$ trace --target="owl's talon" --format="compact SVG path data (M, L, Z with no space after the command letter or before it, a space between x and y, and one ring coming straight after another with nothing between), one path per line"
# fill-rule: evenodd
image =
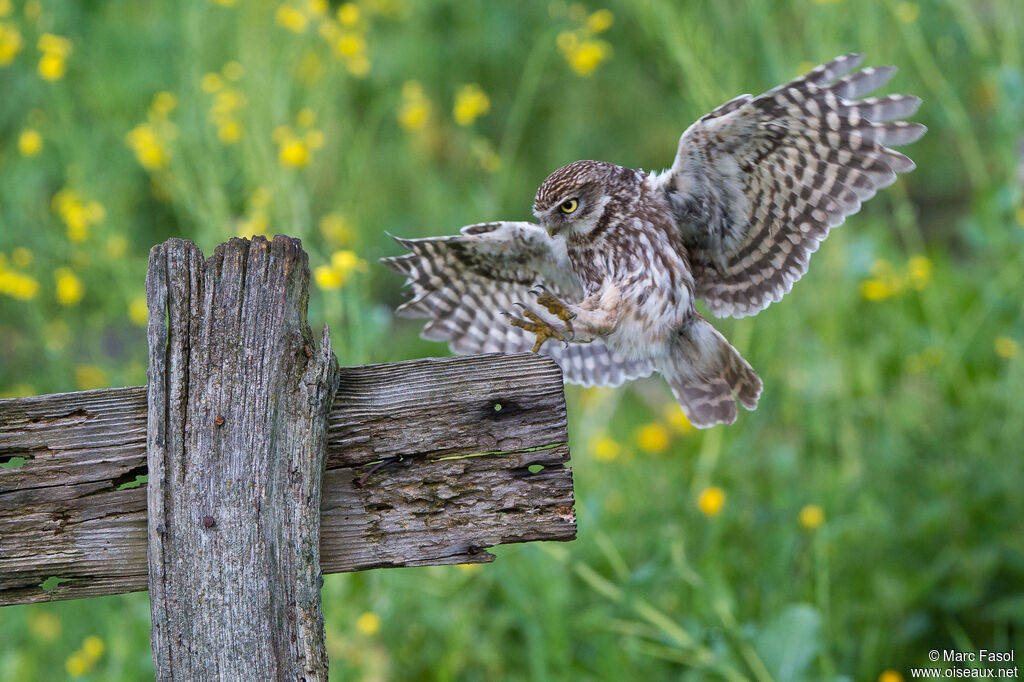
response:
M522 303L514 302L513 305L519 305L526 320L506 313L511 325L536 334L535 342L532 348L532 352L537 353L545 342L551 338L567 343L567 337L553 327L536 313Z
M574 333L572 325L572 320L576 318L576 314L572 312L554 295L542 284L536 284L529 292L536 297L537 303L544 306L548 312L556 316L565 324L567 334L574 338Z

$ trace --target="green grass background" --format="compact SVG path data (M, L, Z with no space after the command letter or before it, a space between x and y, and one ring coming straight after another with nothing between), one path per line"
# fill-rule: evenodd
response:
M0 293L0 393L9 396L145 383L145 333L128 312L143 292L148 248L174 235L194 240L208 253L262 211L271 232L301 237L314 268L347 248L369 263L338 290L312 290L310 322L329 322L343 365L447 354L446 347L417 339L418 324L392 319L402 282L375 259L399 252L383 231L406 236L448 235L464 224L497 218L527 219L534 189L553 168L584 157L657 170L670 165L678 136L691 121L736 94L763 91L817 63L853 50L901 68L886 91L918 94L929 134L906 151L919 165L831 235L791 294L754 318L716 322L766 380L760 407L730 427L671 433L667 448L643 448L638 429L662 429L671 396L658 378L606 393L567 388L579 524L576 543L501 547L492 566L386 570L326 577L323 600L334 680L653 679L716 680L899 680L936 648L1011 650L1024 659L1024 313L1024 217L1018 141L1024 132L1024 6L1017 0L685 2L608 0L581 5L468 1L366 0L358 4L369 74L357 78L319 35L316 15L301 35L275 23L276 3L243 0L229 7L205 0L15 2L0 21L20 32L23 48L0 71L0 249L10 270L32 278L39 286L27 301ZM0 679L137 680L152 676L145 594L0 609ZM149 172L125 143L159 90L176 95L167 168ZM599 36L612 50L589 77L575 73L556 41L597 9L610 9L615 23ZM232 114L243 132L233 146L219 141L201 79L235 59L245 71L233 86L247 101ZM283 166L272 131L311 108L325 143L301 169ZM74 242L51 200L64 187L102 204L106 215ZM898 274L921 255L931 264L931 275L880 300L865 300L861 288L889 262ZM64 77L51 82L40 78L38 37L46 32L71 39ZM465 83L477 83L490 98L490 111L465 128L452 121L453 97ZM418 80L431 109L423 129L407 130L398 121L408 80ZM82 284L82 300L63 306L56 297L57 268L69 268ZM722 488L726 502L717 516L702 515L695 500L708 485ZM351 234L340 242L318 228L324 214L342 215ZM798 513L808 503L823 507L826 523L814 530L800 526ZM18 151L23 129L39 131L44 147L32 157ZM104 644L83 666L69 663L90 635ZM270 202L260 209L250 198L262 186ZM600 436L618 445L595 457Z

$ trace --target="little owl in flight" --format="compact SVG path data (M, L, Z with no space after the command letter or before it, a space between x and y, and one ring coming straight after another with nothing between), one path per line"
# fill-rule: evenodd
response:
M849 54L759 96L741 95L714 109L683 132L672 167L657 175L598 161L577 161L555 171L539 187L532 208L537 222L492 222L465 226L458 236L397 240L412 253L382 261L407 277L414 296L397 310L400 315L429 319L422 333L428 339L448 341L456 353L535 351L549 356L561 367L566 382L611 386L660 371L690 421L699 428L735 421L738 403L750 411L758 405L762 380L735 348L694 307L699 297L714 316L749 316L780 300L807 270L809 258L829 232L899 174L914 169L912 160L886 146L914 143L927 129L920 124L896 120L914 114L921 100L900 94L858 100L888 81L895 68L867 68L843 77L860 64L863 55Z

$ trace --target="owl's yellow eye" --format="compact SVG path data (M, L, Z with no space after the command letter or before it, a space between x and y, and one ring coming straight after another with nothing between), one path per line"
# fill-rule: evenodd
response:
M577 199L569 199L561 204L559 208L561 212L565 214L569 214L574 213L578 209L579 203Z

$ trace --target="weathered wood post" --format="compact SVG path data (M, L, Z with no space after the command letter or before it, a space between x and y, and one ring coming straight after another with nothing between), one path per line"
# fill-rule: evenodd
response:
M320 574L388 567L488 562L495 558L485 549L502 543L574 539L576 529L561 371L550 359L532 354L439 358L337 369L326 331L317 346L305 321L309 271L298 241L280 237L222 244L207 262L194 244L174 239L152 250L148 280L150 363L149 385L0 400L0 606L151 590L155 671L160 679L322 679L327 673L319 599Z
M278 235L273 241L232 239L206 260L194 244L175 239L151 249L146 287L149 308L148 457L149 588L152 619L151 640L157 679L185 680L327 679L327 660L320 600L319 521L328 414L335 392L338 369L326 327L317 345L305 320L309 275L306 256L298 241Z

